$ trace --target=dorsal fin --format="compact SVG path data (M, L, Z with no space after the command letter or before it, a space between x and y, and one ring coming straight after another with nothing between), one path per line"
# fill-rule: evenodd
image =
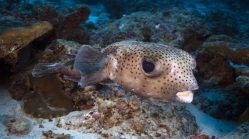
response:
M78 51L78 52L75 59L74 65L74 69L76 69L80 71L81 73L81 78L79 82L77 83L82 86L83 86L100 82L109 78L106 66L109 61L110 58L104 54L99 51L88 45L83 45Z
M83 74L95 73L96 72L100 70L108 63L109 59L106 55L100 52L92 47L88 45L81 45L83 46L79 49L75 59L74 66L74 68L78 70Z

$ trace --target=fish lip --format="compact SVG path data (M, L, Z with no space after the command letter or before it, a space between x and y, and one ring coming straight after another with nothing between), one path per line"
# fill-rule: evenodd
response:
M193 91L189 90L185 91L179 92L176 93L176 100L177 100L184 103L191 103L193 100L194 95Z
M191 103L193 100L194 94L194 90L196 90L200 87L196 84L198 83L194 84L195 85L191 86L187 89L177 91L175 95L176 98L174 98L178 101L185 103Z

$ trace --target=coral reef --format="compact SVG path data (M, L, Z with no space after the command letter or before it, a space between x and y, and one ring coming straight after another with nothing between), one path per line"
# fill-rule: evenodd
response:
M210 85L219 85L224 87L229 85L233 83L235 79L233 75L237 74L231 65L228 60L230 60L235 63L238 64L249 64L248 62L248 58L249 50L245 45L241 43L237 40L231 38L231 37L224 35L213 35L207 39L203 44L202 46L203 50L201 50L196 54L197 68L198 72L196 74L197 79L199 83L200 84L212 86ZM216 65L220 65L221 66L216 66Z
M249 104L248 99L249 99L247 94L241 91L240 87L239 87L236 83L226 87L212 86L207 87L203 86L202 86L195 92L195 96L193 102L192 102L197 108L214 117L218 119L224 119L233 121L237 122L237 121L239 117L245 110L248 106Z
M246 122L242 124L235 130L231 132L223 137L225 139L245 139L249 138L249 121Z
M196 56L197 68L198 72L196 72L195 77L197 77L197 80L200 86L201 85L206 86L219 85L224 87L233 83L234 81L234 71L232 67L230 66L228 60L218 55L214 55L209 53L209 52L204 51L199 53ZM216 66L219 65L221 66Z
M248 72L249 68L245 68L241 69L237 69L237 73L239 73L240 77L239 75L236 79L236 83L238 83L238 84L241 88L240 87L241 92L243 92L248 95L248 99L249 97L249 77ZM249 121L249 107L247 107L244 112L240 115L238 119L238 123L242 124L243 123L247 121Z
M204 19L209 25L211 29L213 34L225 34L234 38L236 35L241 34L238 23L234 20L233 13L228 13L219 9L220 10L212 10L212 12L208 12Z
M38 63L43 62L49 63L58 62L66 63L75 58L75 54L76 56L78 49L82 46L79 43L71 41L67 41L62 39L57 39L52 42L52 43L47 46L46 47L46 48L42 53L38 55Z
M26 119L22 117L16 116L6 116L3 124L4 124L8 132L12 134L20 136L21 135L27 134L30 130L31 126L30 123L31 122Z
M30 86L29 87L32 91L31 93L27 94L23 97L23 108L24 112L33 116L33 117L40 118L51 119L51 118L63 116L68 114L72 109L72 100L68 93L63 90L63 85L62 85L60 80L55 76L46 76L39 78L29 77L29 82Z
M48 131L43 131L43 133L42 133L45 138L50 139L56 138L57 139L70 139L70 135L69 134L63 135L65 134L56 134L52 132L54 131L50 130Z
M199 90L196 91L195 96L193 102L198 108L202 110L206 113L216 118L221 119L231 120L237 122L241 114L245 111L249 104L248 102L249 96L248 98L247 81L247 76L248 76L246 68L242 69L235 66L230 63L234 62L236 64L248 64L248 49L245 44L240 43L239 41L225 35L212 35L203 43L202 48L198 49L201 50L196 54L197 66L198 71L195 75L197 79L200 86ZM235 77L238 76L236 79L236 84L235 81ZM246 119L245 117L242 119Z
M30 4L27 2L23 2L23 3L16 6L14 10L10 10L10 11L3 8L1 9L0 7L0 23L2 23L0 27L0 30L7 28L14 27L18 27L23 24L26 24L32 20L47 21L52 24L53 28L53 30L49 35L50 39L57 39L55 38L62 39L73 40L75 41L83 44L83 43L87 44L89 41L89 35L84 28L79 26L82 23L87 20L89 15L90 15L90 8L86 5L78 5L73 8L70 5L70 8L61 8L58 10L53 4L55 3L50 2L50 4L46 3L42 3L38 2L34 4Z
M247 19L248 13L243 12L245 8L249 5L244 2L245 1L241 1L239 2L220 2L213 5L213 7L208 9L208 7L204 12L204 9L200 10L203 13L199 13L202 19L205 20L210 27L212 31L212 34L224 34L236 39L238 39L242 42L248 44L248 29L249 29L247 24L246 24L248 21L248 17ZM209 7L212 5L208 4L210 5ZM219 7L218 9L216 8ZM204 13L206 14L201 14Z
M113 22L113 27L107 26L99 31L94 31L90 37L90 44L100 44L101 46L105 46L111 43L116 42L122 40L128 40L126 39L133 40L142 41L159 42L168 44L172 46L180 47L188 51L194 51L201 46L203 42L210 34L208 26L200 19L196 17L190 12L176 8L171 8L163 11L151 12L142 12L132 13L131 15L127 15Z
M63 128L69 130L76 130L80 132L97 133L101 135L105 138L119 138L126 134L130 134L138 136L142 138L150 138L154 137L169 138L180 138L187 137L194 134L198 134L199 130L194 117L191 113L186 110L184 104L174 103L165 103L156 101L152 99L140 101L140 99L134 96L120 88L109 88L104 87L98 91L93 91L92 97L94 100L95 104L91 110L89 111L73 112L63 118L58 119L55 125L60 128ZM110 132L117 132L114 134ZM99 92L103 92L104 90L104 94ZM70 116L71 114L76 116Z
M30 71L33 66L31 66L26 68L25 71L17 73L11 77L11 85L10 90L13 98L19 100L23 100L24 104L23 107L24 111L34 117L43 118L50 118L57 117L68 114L73 108L73 102L74 104L74 110L80 110L84 107L80 103L85 102L85 109L92 107L93 103L90 102L91 91L89 92L85 89L86 93L82 94L76 93L72 93L73 101L67 93L71 91L76 85L76 83L69 80L59 75L50 76L46 76L41 78L34 78L30 73ZM38 61L36 62L56 62L69 63L74 59L78 49L81 45L75 42L68 41L57 39L47 46L45 50L41 53L37 55ZM83 100L76 100L80 95L80 98L84 97L85 101ZM79 89L78 92L82 92ZM74 64L72 62L71 66ZM89 100L86 99L89 98Z
M10 90L13 98L19 100L23 100L24 104L23 107L24 111L34 117L43 118L50 118L62 116L68 114L73 108L73 103L75 103L75 108L82 104L80 104L83 100L77 101L74 92L72 95L73 97L73 102L71 97L67 93L75 87L76 83L68 80L62 76L58 75L51 76L47 76L40 78L35 78L30 74L30 70L33 66L32 65L29 67L27 67L25 71L17 73L11 77L11 85ZM78 49L81 45L77 43L58 39L54 41L49 45L46 48L43 52L37 55L38 59L38 62L58 62L67 63L74 59L76 53ZM90 100L87 100L86 104L89 104ZM90 104L88 108L91 108ZM90 97L91 92L88 96Z
M208 135L204 134L200 134L202 135L195 136L191 136L190 139L210 139ZM213 137L211 138L212 139L213 139ZM215 139L215 136L214 138Z
M68 41L61 39L57 39L52 42L52 43L45 47L47 48L40 54L39 53L37 57L38 59L38 63L51 63L58 62L66 64L71 67L73 66L73 64L75 56L76 55L78 50L81 46L80 44L72 41ZM74 88L76 84L76 83L70 80L69 80L62 75L59 77L63 85L65 90L70 90Z
M57 39L47 46L45 50L41 53L37 54L38 61L36 62L47 62L47 63L51 62L55 62L70 63L71 60L73 60L76 54L78 49L81 45L75 42L63 40L61 39ZM23 72L20 72L11 76L10 81L11 82L10 91L12 95L13 98L17 100L22 100L23 96L28 93L30 93L30 89L29 80L30 72L33 67L33 65L28 66ZM64 78L64 76L58 76L58 77L63 85L63 89L67 91L69 91L75 87L76 83ZM72 65L74 63L71 63L71 67Z
M179 123L181 124L180 127L184 136L187 136L192 135L196 133L198 129L198 126L196 122L194 121L196 121L195 118L189 111L185 110L180 110L182 111L176 111L176 114L175 114L178 120L182 122Z
M47 76L39 78L35 78L26 71L27 72L21 72L17 74L12 76L12 81L11 79L12 85L10 89L10 90L14 99L23 100L23 108L24 112L38 118L44 118L48 119L50 118L62 116L67 114L72 111L73 107L72 99L68 93L69 90L65 91L66 90L63 85L66 83L62 82L61 78L55 75L53 76Z
M159 11L163 9L170 8L167 6L161 6L164 5L173 5L174 1L164 1L156 0L152 1L146 0L125 0L127 1L119 0L103 0L99 1L102 2L108 13L117 18L119 18L125 15L127 15L135 12L142 11Z
M29 93L30 93L29 85L29 81L27 75L28 74L23 74L23 72L22 72L18 74L16 74L11 76L10 81L11 82L10 89L11 94L13 99L20 100L22 100L25 95Z
M78 27L81 23L87 20L89 15L90 15L90 9L88 6L84 5L79 6L72 9L67 9L59 11L56 11L56 10L52 5L45 3L38 5L33 9L32 13L32 17L38 20L44 20L49 22L54 26L54 30L57 38L60 39L74 40L74 41L87 44L88 42L89 36L87 32L82 27Z
M18 54L19 50L20 50L26 46L35 39L43 35L52 29L52 25L48 22L42 21L30 21L32 22L27 22L24 24L20 23L19 26L14 27L16 28L11 28L5 29L0 31L0 39L2 40L0 43L0 58L3 58L6 62L11 64L12 65L16 64L18 61Z
M87 132L91 133L95 131L96 130L100 130L101 128L101 126L98 121L93 118L92 115L94 112L95 111L90 111L86 113L85 111L81 111L81 113L77 112L73 112L66 116L67 117L61 118L56 120L55 125L60 128L63 128L67 130L76 130L82 132ZM71 117L70 115L74 113L76 113L76 116Z
M249 65L249 60L248 56L249 52L248 46L241 43L237 40L233 39L228 36L224 35L213 35L207 39L203 44L202 47L205 48L206 51L214 55L218 55L228 60L231 60L232 62L241 64L242 63Z
M94 92L96 89L92 86L88 86L83 88L78 88L74 90L71 91L71 95L74 106L73 104L73 110L86 110L91 109L94 105L94 99L92 97L94 93Z

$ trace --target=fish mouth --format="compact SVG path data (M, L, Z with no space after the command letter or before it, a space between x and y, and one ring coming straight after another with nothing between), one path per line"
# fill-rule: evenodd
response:
M194 96L192 91L188 90L189 91L177 92L176 96L178 101L186 103L191 103L193 99L193 95Z
M188 90L193 90L191 91L196 90L200 87L198 85L194 85L194 86L188 88Z
M176 94L176 100L182 102L187 103L191 103L193 99L194 96L193 91L193 90L197 90L199 87L196 80L194 80L194 81L191 85L184 89L183 88L179 90L178 91Z

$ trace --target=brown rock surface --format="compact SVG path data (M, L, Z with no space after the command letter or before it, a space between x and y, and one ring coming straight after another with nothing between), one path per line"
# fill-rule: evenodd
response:
M242 63L249 65L249 48L247 45L243 44L238 41L233 39L228 36L224 35L213 35L207 39L203 44L202 47L206 49L206 51L207 51L215 55L218 55L228 60L230 60L233 62L241 64Z
M30 22L26 24L22 25L21 23L19 27L5 29L1 31L0 32L0 58L3 58L6 62L11 64L14 65L18 60L18 54L19 50L20 50L26 46L35 39L43 35L53 28L51 24L49 22L41 21L37 21L35 22Z

